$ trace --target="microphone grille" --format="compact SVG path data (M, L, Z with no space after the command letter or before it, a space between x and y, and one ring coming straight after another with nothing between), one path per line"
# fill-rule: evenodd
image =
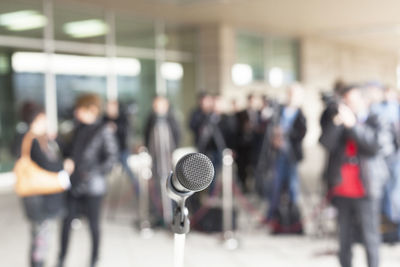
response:
M214 177L214 167L212 163L208 157L203 154L199 153L190 153L181 158L178 162L175 169L177 178L181 185L187 189L193 191L201 191L207 188L211 183Z

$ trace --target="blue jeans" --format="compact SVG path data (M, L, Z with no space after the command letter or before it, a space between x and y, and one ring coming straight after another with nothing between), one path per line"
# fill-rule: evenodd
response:
M271 219L274 214L278 208L282 192L286 185L291 204L292 203L297 203L297 200L299 188L297 168L297 162L293 161L286 153L279 152L276 159L276 164L275 166L276 170L274 179L273 183L272 193L270 197L270 207L267 215L267 219Z
M391 222L396 223L400 223L400 169L399 156L397 154L387 160L390 175L389 179L384 188L383 205L382 209L384 214ZM398 236L400 239L400 224L398 230Z

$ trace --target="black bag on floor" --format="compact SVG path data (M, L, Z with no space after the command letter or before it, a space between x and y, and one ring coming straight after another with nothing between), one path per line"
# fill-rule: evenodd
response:
M284 197L281 198L280 204L277 210L273 216L270 225L272 229L272 234L303 234L303 228L300 211L299 207L295 204L289 201Z
M211 208L196 222L192 225L193 230L197 230L197 231L209 233L222 232L223 230L223 213L221 208L217 207L215 208ZM233 213L232 222L233 230L235 230L237 226L237 213L235 210Z

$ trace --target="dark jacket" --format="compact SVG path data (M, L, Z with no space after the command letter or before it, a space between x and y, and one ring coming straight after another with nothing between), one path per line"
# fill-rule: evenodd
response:
M203 112L200 107L198 107L194 110L193 110L190 116L189 124L189 128L190 128L192 132L194 137L194 141L196 145L198 145L200 137L200 134L201 126L204 122L208 116L208 115Z
M171 131L175 147L176 148L179 146L180 138L181 137L180 128L172 112L168 112L168 113L165 118L169 127ZM148 148L149 146L151 134L157 121L157 116L154 112L152 113L151 113L145 125L145 134L144 136L145 140L145 144Z
M71 193L77 195L86 195L95 196L104 195L106 192L106 177L110 172L115 163L118 161L118 144L112 129L107 125L97 121L94 125L85 125L81 124L76 127L68 150L66 154L67 157L71 157L75 164L75 171L71 177Z
M360 169L362 182L366 191L368 196L376 198L381 197L383 186L388 176L388 171L381 152L382 144L382 140L381 136L383 130L377 116L371 114L366 121L358 124L352 128L348 129L343 126L335 125L331 120L322 130L322 134L319 142L327 149L329 156L327 167L325 173L329 190L342 182L341 169L342 164L346 162L345 150L346 142L350 139L357 143L358 151L358 161Z
M238 130L237 129L238 143L238 149L252 149L254 146L256 136L258 131L258 127L260 126L260 111L252 111L244 110L236 113L236 118ZM253 121L251 120L249 112L254 112L254 116Z
M288 138L290 150L291 150L293 159L297 162L301 161L304 157L303 149L302 146L303 140L306 134L307 130L306 119L301 109L299 109L295 119L294 118L293 124L290 129L288 133L286 133L287 138ZM280 109L278 122L279 122L284 110L284 106L281 106Z
M119 108L119 113L118 117L114 119L107 116L104 117L104 122L106 123L110 122L115 124L116 128L115 136L116 136L118 143L120 152L125 151L129 149L128 142L128 137L130 129L130 123L128 114L126 110L122 107Z
M197 146L199 152L206 154L216 152L222 154L223 150L227 147L227 141L229 133L232 137L231 127L228 122L229 117L225 115L218 115L213 113L205 119L200 127L199 134L200 132L199 139Z
M36 221L40 222L46 219L53 218L58 216L63 215L64 209L64 196L63 192L58 194L42 195L23 197L23 203L25 210L26 215L30 221ZM48 151L45 151L41 148L37 139L33 139L30 156L32 160L42 168L54 172L58 172L63 170L63 164L60 156L60 152L57 143L50 140L47 145L49 146Z

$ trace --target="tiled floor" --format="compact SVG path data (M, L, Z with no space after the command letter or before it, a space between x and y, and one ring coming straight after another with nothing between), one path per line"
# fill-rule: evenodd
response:
M262 229L239 234L240 245L239 249L232 251L225 249L220 240L220 235L207 235L193 232L187 237L185 267L258 267L262 266L281 267L333 267L338 265L334 252L336 248L334 240L318 240L307 237L278 237L270 236ZM115 221L104 219L100 267L146 267L173 266L173 235L165 231L156 231L151 238L145 239L131 227L129 216L127 220L119 219ZM27 255L29 238L28 233L28 225L24 219L17 199L12 193L0 193L0 267L27 267ZM90 248L88 232L85 224L73 232L71 247L68 257L67 267L86 267ZM400 265L400 246L382 246L382 267L396 267ZM58 227L55 223L53 238L47 267L54 267L58 247L57 240ZM355 267L361 267L366 266L364 252L358 245L355 249Z

